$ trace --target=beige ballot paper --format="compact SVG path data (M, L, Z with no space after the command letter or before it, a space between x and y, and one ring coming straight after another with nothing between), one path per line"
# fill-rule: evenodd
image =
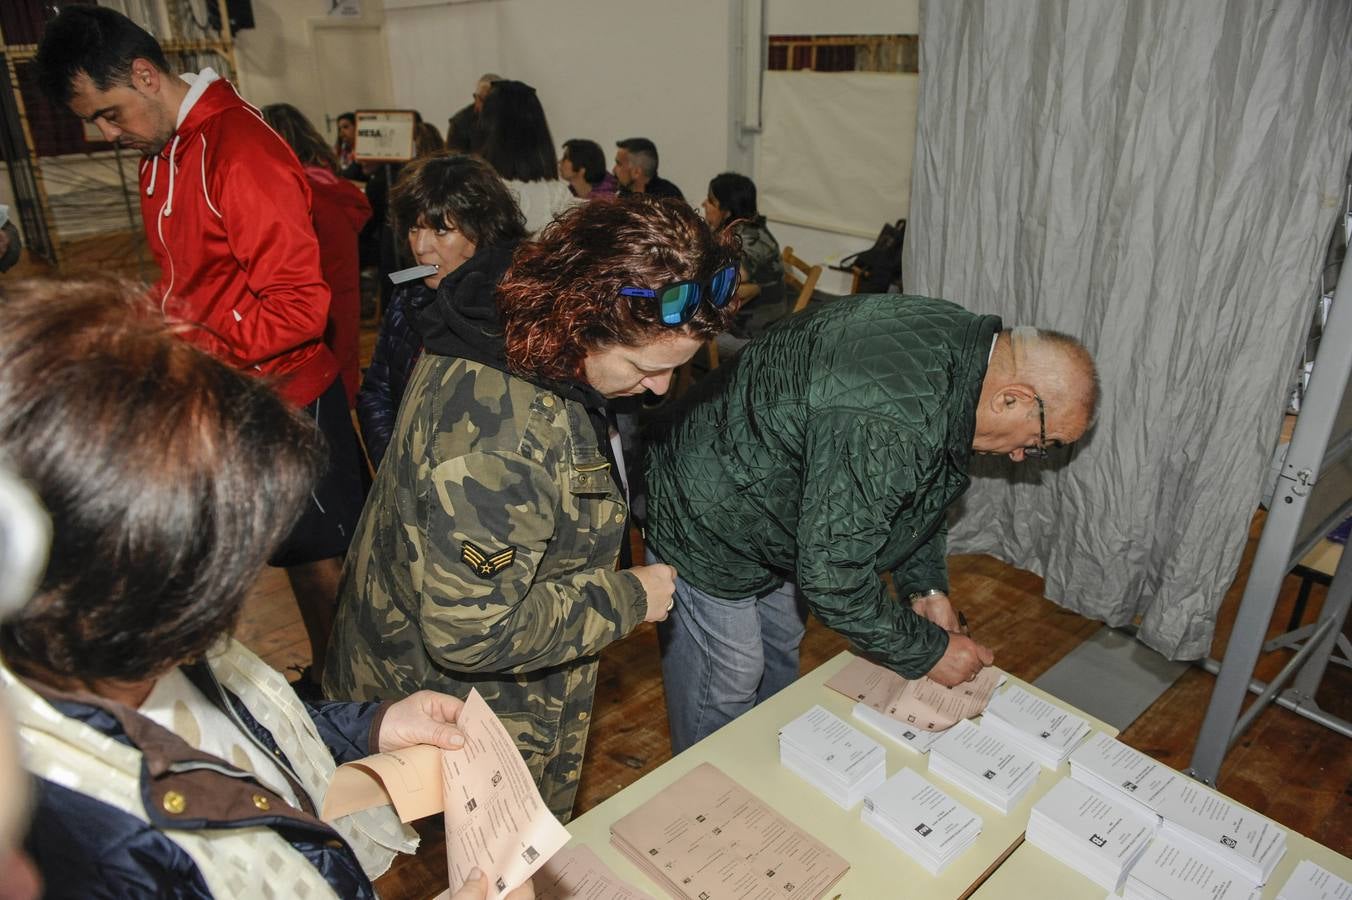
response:
M565 848L557 853L535 874L533 881L537 900L655 900L651 896L622 880L585 844L577 844Z
M958 722L981 714L989 703L993 693L1006 676L1002 671L992 666L984 667L974 681L947 688L925 677L915 680L908 680L890 670L857 656L839 672L826 682L826 686L895 720L932 732L946 730Z
M324 801L322 818L328 820L376 805L391 803L404 823L444 810L450 887L447 896L459 888L476 865L489 876L489 900L495 900L524 882L569 840L569 834L547 809L514 742L478 692L472 689L456 723L467 739L463 749L447 751L425 745L372 756L338 767Z
M817 900L850 869L847 861L780 815L711 764L704 762L611 826L611 843L641 870L679 900Z
M477 691L472 690L456 723L467 738L463 750L442 754L449 888L452 895L465 881L470 871L477 866L489 875L490 887L489 900L494 900L523 883L571 838L544 803L532 777L512 738Z

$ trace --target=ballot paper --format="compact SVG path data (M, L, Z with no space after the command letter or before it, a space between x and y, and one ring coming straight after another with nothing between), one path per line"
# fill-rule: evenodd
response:
M1352 900L1352 884L1309 860L1304 860L1298 864L1279 892L1277 900Z
M861 702L852 707L852 716L862 722L878 730L906 748L920 754L928 753L931 745L941 736L943 732L931 732L897 720Z
M929 771L946 779L1004 813L1016 806L1032 787L1041 771L1037 761L990 732L962 720L932 745L929 757Z
M655 900L651 896L622 880L586 844L569 845L554 855L533 877L536 900Z
M1091 730L1087 721L1050 701L1037 696L1016 684L993 696L982 717L982 727L993 731L1036 759L1045 767L1057 769Z
M1185 776L1102 732L1095 732L1070 754L1070 777L1107 796L1117 796L1137 805L1141 810L1158 816L1161 796L1176 782Z
M974 681L947 688L927 678L908 680L890 670L857 656L839 672L826 682L826 686L897 721L920 730L933 732L944 731L960 721L980 714L986 707L994 691L1007 677L1002 671L993 667L983 668Z
M1191 853L1189 848L1173 843L1161 834L1154 839L1130 871L1123 890L1124 900L1258 900L1261 892L1258 887L1225 867L1216 865L1206 857Z
M1162 835L1179 844L1186 843L1195 851L1234 871L1255 884L1264 885L1286 850L1287 832L1272 820L1243 807L1198 782L1184 777L1178 779L1159 795L1157 811L1163 820Z
M868 791L882 784L886 778L886 754L881 745L817 704L779 730L780 762L819 789L842 808L851 809L860 802Z
M399 284L415 280L428 278L436 274L438 267L434 265L419 265L389 273L388 277L392 283Z
M643 872L679 900L724 900L765 897L780 900L817 900L849 870L848 862L779 814L711 764L702 763L611 826L611 843Z
M450 895L463 884L470 870L477 867L487 874L490 883L489 900L496 900L527 881L570 837L545 805L526 765L507 731L476 690L472 689L456 722L466 741L463 749L445 750L424 745L369 757L338 767L323 803L322 817L328 820L379 804L392 803L404 823L443 810L445 815Z
M1157 818L1122 800L1098 794L1085 785L1070 779L1062 779L1033 806L1026 832L1026 840L1110 891L1119 891L1129 869L1152 840L1158 825Z
M904 768L865 797L861 819L922 865L929 872L936 875L972 844L980 834L983 822L980 817L911 769Z

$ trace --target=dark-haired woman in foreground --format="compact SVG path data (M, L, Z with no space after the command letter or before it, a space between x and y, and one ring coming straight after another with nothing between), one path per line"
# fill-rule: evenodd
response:
M476 687L513 734L551 809L563 820L570 816L583 756L600 650L643 622L664 620L672 603L673 570L663 564L615 570L629 520L623 473L616 465L605 408L606 398L667 391L673 371L726 325L736 284L736 258L687 205L639 199L598 200L571 210L518 251L495 295L476 295L473 304L451 303L444 286L419 319L427 347L407 389L396 427L348 556L325 686L327 696L360 699L395 697L424 686L463 696Z
M29 281L0 285L0 453L38 495L53 521L49 563L33 599L0 629L0 687L17 720L25 767L36 777L37 799L28 843L51 896L302 897L374 898L370 879L384 871L397 850L412 851L414 835L385 807L325 823L317 815L336 763L423 742L454 750L464 742L454 724L461 702L427 690L391 703L302 703L279 674L230 637L246 594L300 508L322 458L314 428L264 383L232 370L170 335L147 298L103 281ZM455 895L458 900L484 897L488 883L482 878Z

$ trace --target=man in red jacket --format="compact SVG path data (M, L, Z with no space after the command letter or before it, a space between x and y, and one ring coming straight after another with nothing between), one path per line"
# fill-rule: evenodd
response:
M144 154L140 169L141 208L149 245L162 273L155 291L165 318L184 326L180 336L219 359L270 380L281 395L314 419L331 450L328 470L273 564L286 567L311 641L317 685L331 625L341 562L361 507L360 458L335 357L322 341L331 296L321 273L319 251L310 217L311 193L295 154L228 82L209 69L175 78L157 41L129 19L107 8L67 7L48 24L36 58L41 86L50 98L100 130L105 139Z

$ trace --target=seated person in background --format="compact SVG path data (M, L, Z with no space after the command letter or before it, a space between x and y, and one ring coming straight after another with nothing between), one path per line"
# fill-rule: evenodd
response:
M287 143L297 155L311 189L311 219L319 246L321 271L332 296L323 340L337 359L349 407L354 406L360 379L360 356L359 337L361 310L361 290L358 240L360 232L373 213L363 192L338 174L339 160L303 113L289 103L265 105L261 110L265 120Z
M994 658L990 651L963 634L947 594L946 513L967 489L971 452L1005 454L1016 463L1079 440L1094 418L1099 393L1093 359L1079 342L1065 335L1025 327L1002 332L999 318L975 315L941 299L862 294L787 320L746 346L732 365L721 367L691 392L685 416L667 434L653 437L647 466L649 561L666 561L679 571L673 615L659 631L673 752L680 752L796 680L806 610L907 679L926 675L948 687L971 679ZM892 597L879 574L887 570L903 603Z
M574 207L518 249L502 282L467 299L449 296L446 282L417 317L427 347L409 383L395 430L356 533L341 586L332 665L325 669L326 696L365 699L400 697L415 687L432 687L461 695L476 687L513 735L546 803L561 820L569 819L578 786L601 650L647 621L661 621L670 606L674 571L663 565L615 569L628 532L629 508L608 425L606 399L668 390L674 370L727 323L736 276L733 252L688 206L637 199L631 202L598 201Z
M469 153L474 151L477 131L478 118L482 110L484 102L493 84L504 79L499 74L485 73L477 81L472 97L472 103L459 110L449 120L446 138L447 149L457 153Z
M707 196L702 205L706 220L714 230L728 229L737 235L741 248L740 260L741 280L737 294L742 301L737 318L738 329L747 337L755 337L787 313L783 263L778 243L766 226L766 218L758 213L756 187L750 178L736 173L729 172L718 175L710 182Z
M414 848L415 836L387 806L326 823L316 817L336 763L421 743L457 750L465 742L455 725L461 701L428 690L388 703L302 703L280 675L230 637L244 599L271 551L288 532L324 458L315 429L268 387L172 337L147 297L106 281L22 281L0 286L0 450L48 508L53 536L48 566L32 600L0 629L0 689L14 713L37 797L28 844L51 896L298 897L375 897L370 880L385 870L396 852Z
M613 172L620 186L620 193L624 195L641 193L660 198L670 197L684 200L684 195L676 185L658 176L659 155L655 144L645 137L634 137L617 142L617 150Z
M534 88L521 82L504 80L495 83L486 100L479 118L479 140L476 153L490 164L507 185L525 218L527 231L534 235L558 214L581 201L572 195L568 183L559 178L559 167L545 113Z
M339 169L338 175L349 180L365 181L367 176L355 155L356 127L355 112L344 112L338 116L336 125L337 135L334 150Z
M596 142L584 139L571 139L563 143L563 152L559 162L559 176L568 183L573 196L582 199L615 194L619 188L613 174L606 169L603 151Z
M406 166L389 197L394 233L406 236L413 265L436 264L438 272L426 278L397 286L386 309L373 354L357 400L359 423L372 467L378 469L389 445L403 393L423 348L422 335L413 324L412 315L431 304L443 282L451 303L470 302L467 292L492 292L517 243L525 237L524 221L505 185L487 164L473 157L437 155L417 160Z

